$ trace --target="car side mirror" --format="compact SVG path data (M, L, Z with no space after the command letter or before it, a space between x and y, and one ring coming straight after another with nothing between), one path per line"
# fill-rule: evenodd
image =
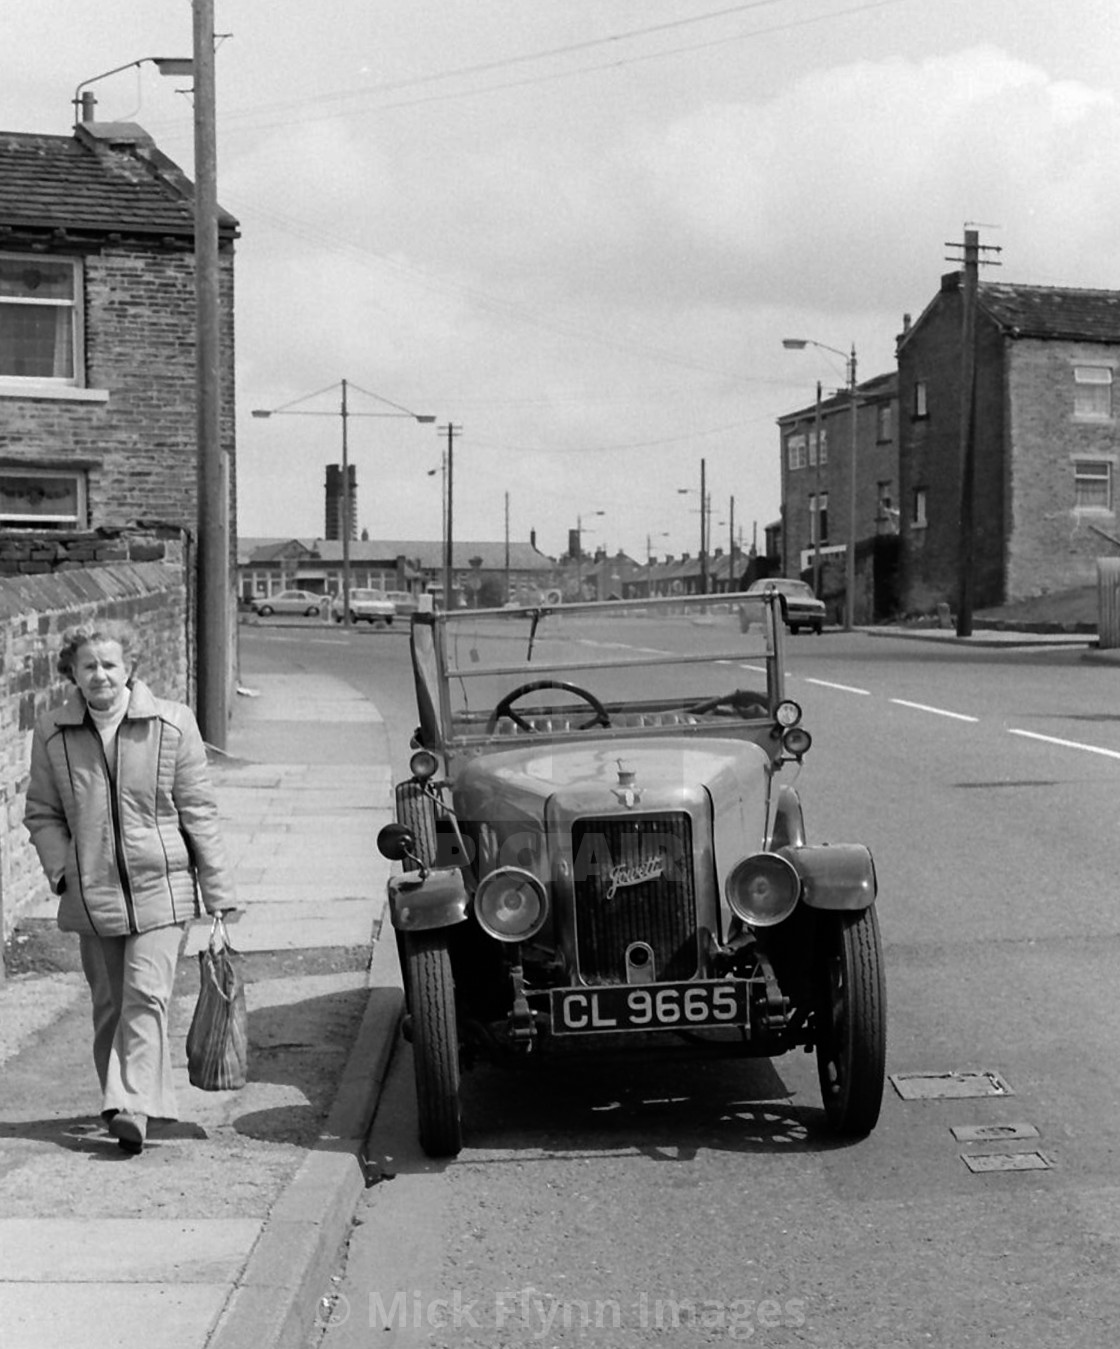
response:
M382 827L378 834L376 842L379 851L387 860L400 861L415 856L416 839L412 831L406 826L397 822L392 822Z

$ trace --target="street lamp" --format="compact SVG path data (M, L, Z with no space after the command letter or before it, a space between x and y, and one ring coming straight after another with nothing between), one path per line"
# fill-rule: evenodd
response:
M853 630L856 588L855 554L857 526L857 491L856 484L858 447L857 424L857 358L854 341L849 353L811 339L785 338L782 342L783 348L800 350L810 346L839 355L846 363L851 425L850 458L849 534L846 553L846 570L845 585L846 595L844 628L847 632ZM818 423L817 459L819 472L820 444ZM818 491L818 518L817 527L819 535L819 518L820 496Z
M124 64L84 80L76 86L73 99L76 118L80 115L80 120L86 122L93 121L94 95L83 95L82 91L90 85L117 73L149 63L154 64L161 76L184 77L194 74L194 62L192 58L145 57Z
M583 527L581 514L577 514L576 547L576 564L577 600L582 600L583 596L582 589L582 539ZM593 516L602 517L608 512L600 509L588 513Z
M348 448L348 421L351 416L374 417L405 417L420 423L433 423L436 419L434 415L416 414L376 394L355 385L358 391L396 410L389 412L352 412L348 405L349 382L344 378L338 383L273 409L252 409L253 418L267 418L280 415L301 416L332 416L337 414L323 410L299 410L296 405L340 387L341 391L340 411L342 434L341 448L342 496L342 597L344 626L351 625L350 605L350 557L351 505Z

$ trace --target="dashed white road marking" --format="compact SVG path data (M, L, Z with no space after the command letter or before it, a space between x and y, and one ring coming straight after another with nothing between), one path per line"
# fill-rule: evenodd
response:
M1016 728L1008 728L1009 733L1062 747L1076 749L1120 760L1120 751L1111 750L1101 747L1073 741Z
M832 689L856 694L864 696L871 696L871 691L866 689L846 685L829 681L808 677L806 677L805 682Z
M898 705L970 723L978 723L978 717L928 705L897 698L891 698L890 701Z

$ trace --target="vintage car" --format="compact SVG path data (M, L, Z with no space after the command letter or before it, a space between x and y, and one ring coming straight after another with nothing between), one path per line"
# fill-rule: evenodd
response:
M301 589L280 590L269 596L252 599L250 607L252 612L262 617L267 617L276 614L295 614L307 616L319 616L325 600L323 596Z
M387 626L391 625L396 614L396 609L392 600L381 590L365 588L351 588L349 592L350 621L354 624L364 621L372 625ZM331 602L331 613L335 623L342 623L344 619L344 606L342 596L337 594Z
M406 987L404 1034L412 1043L421 1147L431 1156L452 1156L461 1149L460 1071L477 1056L543 1059L547 1052L652 1051L675 1044L692 1053L775 1057L797 1047L815 1048L825 1121L838 1134L864 1136L878 1121L885 1071L885 994L872 855L862 844L808 842L799 795L788 781L812 745L798 704L787 695L781 600L772 593L719 602L703 597L416 614L410 641L419 714L408 778L395 786L396 818L377 837L382 854L402 864L389 879L389 901Z
M803 626L819 635L823 632L826 610L824 602L817 598L811 586L805 581L780 577L771 577L754 581L747 590L748 595L764 594L774 590L783 597L785 620L790 632L796 635Z

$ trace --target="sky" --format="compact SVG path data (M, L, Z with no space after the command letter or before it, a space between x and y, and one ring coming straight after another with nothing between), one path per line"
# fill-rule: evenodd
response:
M241 223L236 258L238 532L244 536L322 536L325 466L341 459L340 381L348 381L348 452L356 471L358 525L374 539L440 539L450 438L455 538L528 541L557 557L578 525L585 549L661 556L699 549L701 464L710 499L712 547L762 542L781 505L777 418L845 384L845 355L855 345L860 380L893 369L896 334L931 301L968 223L999 252L981 279L1120 290L1120 4L1107 0L386 0L215 0L218 199ZM0 130L68 135L78 84L144 57L191 55L190 0L54 0L7 9L0 52ZM99 119L138 121L189 174L194 162L189 78L162 78L148 62L93 83ZM319 413L252 419L253 408ZM781 346L792 335L818 344L797 352Z

